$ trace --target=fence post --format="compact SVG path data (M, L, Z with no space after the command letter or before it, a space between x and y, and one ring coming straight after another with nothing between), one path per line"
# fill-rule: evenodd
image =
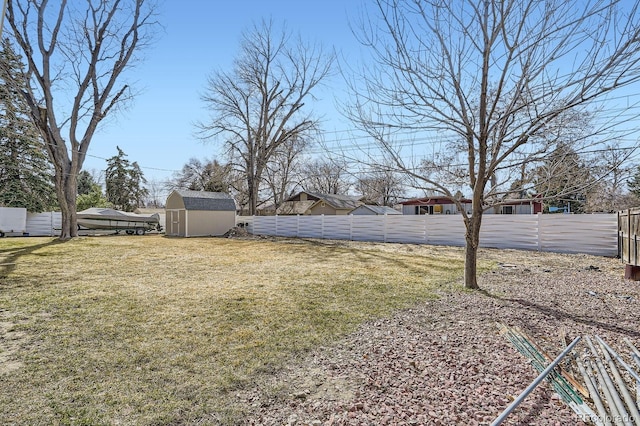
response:
M537 213L537 240L538 252L542 251L542 234L543 236L542 227L543 227L542 222L542 213L538 212L540 213Z
M624 248L622 238L622 232L623 222L624 218L620 216L623 211L617 211L615 220L616 220L617 243L617 251L616 255L620 260L620 261L624 263Z
M349 215L349 240L352 241L353 239L353 215Z
M387 223L388 217L387 213L384 214L383 233L383 242L386 243L387 241Z
M631 262L631 209L627 209L627 237L629 240L628 247L629 245L629 262ZM636 248L635 243L633 246L633 252L637 251ZM637 255L636 253L634 261L635 260L637 264L638 262Z
M423 219L424 239L424 243L427 244L429 243L428 231L429 231L427 223L427 214L423 215Z
M299 233L300 223L299 225L300 218L300 214L296 214L296 238L299 238Z

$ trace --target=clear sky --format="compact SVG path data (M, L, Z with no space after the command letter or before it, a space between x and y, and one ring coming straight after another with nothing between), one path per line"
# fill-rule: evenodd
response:
M234 58L238 57L241 34L265 19L272 19L276 25L285 23L290 31L300 34L305 41L321 43L326 50L335 49L342 62L361 62L360 47L352 32L351 25L358 22L364 7L372 0L157 0L161 2L158 19L164 27L154 45L145 51L146 60L133 70L134 90L140 91L128 110L103 122L90 146L84 169L101 173L106 169L106 159L117 154L117 145L128 155L128 159L138 163L148 181L161 182L169 178L193 157L204 160L220 157L216 143L204 143L195 136L195 123L206 119L207 112L201 98L206 88L207 77L217 70L231 71ZM317 102L307 101L305 106L324 119L322 127L326 132L326 141L336 141L352 135L342 133L352 129L349 124L335 109L335 99L345 99L344 86L341 76L337 75L326 82L328 86L314 93L322 99ZM632 91L635 97L640 92Z
M339 52L357 50L358 45L350 29L350 22L356 20L362 5L361 0L163 0L159 10L159 19L164 28L155 44L145 51L146 60L132 71L137 85L134 89L142 91L127 110L106 121L93 139L83 169L100 173L106 169L106 159L117 154L116 146L120 147L132 162L138 162L147 180L163 181L170 177L173 171L179 170L192 156L202 160L214 158L217 152L214 143L205 144L194 136L195 130L194 123L207 117L207 112L200 98L205 90L207 78L214 70L231 70L233 59L238 55L241 33L264 19L273 19L276 24L285 23L290 31L299 33L307 41L321 43L326 50L334 48ZM331 131L346 130L346 126L334 109L335 88L341 86L336 76L325 89L317 93L323 100L314 105L309 105L315 113L325 117L324 128Z

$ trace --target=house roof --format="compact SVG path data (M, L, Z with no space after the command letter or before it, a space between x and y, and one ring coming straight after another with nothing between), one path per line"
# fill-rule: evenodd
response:
M404 201L399 204L406 205L424 205L447 204L454 204L454 201L448 198L444 197L426 197L422 198L417 198ZM464 204L468 204L472 203L472 200L463 198L458 201Z
M402 213L392 208L387 206L366 205L362 205L353 210L366 209L371 211L377 215L401 215Z
M354 196L334 194L324 194L320 193L306 192L309 194L317 198L319 200L315 203L322 201L329 204L336 209L344 209L351 210L363 204L360 200L363 197L359 196Z
M276 210L276 214L281 215L295 215L299 214L301 215L305 214L312 205L317 202L314 200L308 200L306 201L286 201L281 204Z
M291 212L281 214L304 214L317 203L324 202L337 210L351 210L363 204L361 200L363 196L356 196L333 194L329 194L306 191L302 191L288 198L283 205L290 203L296 206L295 208L290 208ZM301 201L301 194L306 194L307 200ZM311 200L311 204L307 203Z
M186 210L217 211L236 211L236 205L234 199L228 194L219 192L196 191L179 189L173 191L183 198L183 200Z

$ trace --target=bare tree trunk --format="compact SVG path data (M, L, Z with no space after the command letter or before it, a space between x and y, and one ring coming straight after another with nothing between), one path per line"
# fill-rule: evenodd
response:
M258 186L254 177L252 174L247 176L248 205L248 214L251 216L256 215L257 205L257 199L258 195L257 186Z
M59 238L62 240L67 240L78 236L76 223L77 211L76 207L77 187L77 172L73 172L71 163L61 165L56 164L55 170L56 192L61 212L62 220Z
M481 215L474 214L468 219L465 236L466 245L465 250L464 279L464 287L468 289L472 289L476 290L480 288L477 281L477 256L479 244L479 239L481 220Z
M465 236L465 243L464 287L464 288L477 290L479 287L477 280L477 255L479 246L481 225L483 213L482 196L484 185L479 185L474 188L474 194L472 202L472 213L464 219L466 229Z

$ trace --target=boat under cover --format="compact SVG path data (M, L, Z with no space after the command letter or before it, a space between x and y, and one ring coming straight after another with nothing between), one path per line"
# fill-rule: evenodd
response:
M134 232L140 234L150 230L160 230L160 216L156 213L148 215L121 211L109 208L90 208L77 213L77 222L79 229L90 229L113 230L117 231L124 230L130 233Z

